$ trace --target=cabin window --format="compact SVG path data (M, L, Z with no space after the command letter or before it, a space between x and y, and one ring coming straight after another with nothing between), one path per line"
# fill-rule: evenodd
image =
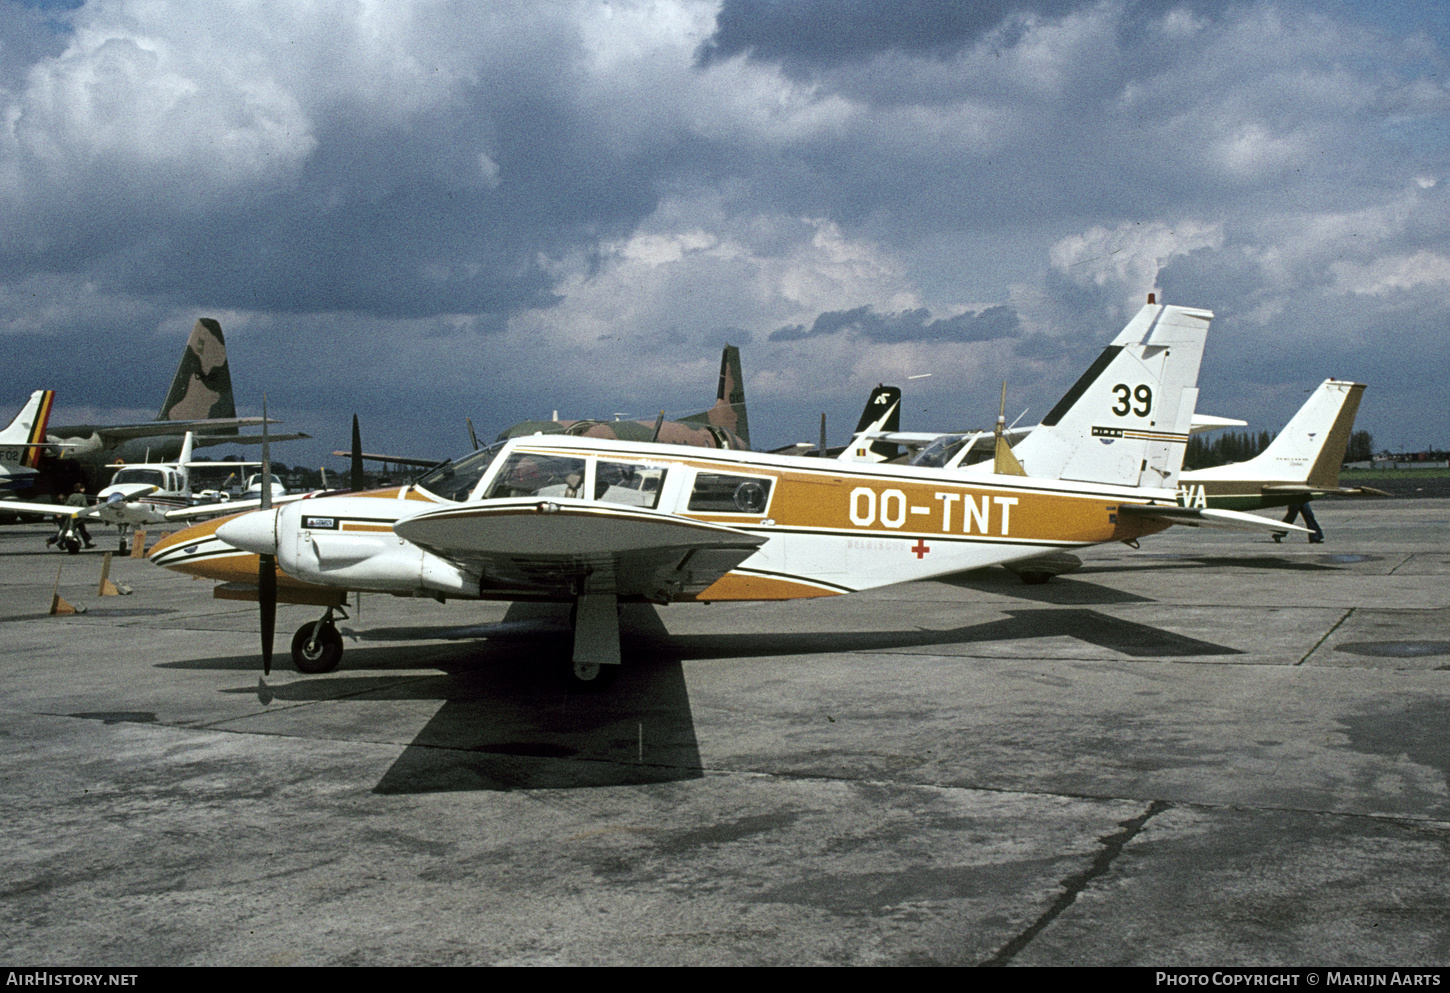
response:
M652 509L656 508L663 487L666 470L663 466L645 465L600 461L596 465L594 499L599 501Z
M688 510L697 512L760 515L765 513L774 481L772 477L747 476L702 472L697 474L688 504Z

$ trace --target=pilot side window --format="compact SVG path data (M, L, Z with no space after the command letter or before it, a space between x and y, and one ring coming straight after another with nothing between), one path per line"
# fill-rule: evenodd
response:
M594 498L600 501L652 509L656 508L663 485L666 469L662 466L655 466L601 461L596 464L595 490Z
M697 475L688 503L688 510L698 512L758 515L764 513L768 504L774 479L770 477L746 476L702 472Z
M486 498L516 497L564 497L581 498L585 476L585 460L580 458L533 453L516 453L501 466L489 487Z

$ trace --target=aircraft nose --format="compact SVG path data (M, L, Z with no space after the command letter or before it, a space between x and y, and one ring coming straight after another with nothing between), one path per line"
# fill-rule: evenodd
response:
M277 510L251 512L219 526L215 532L218 538L239 549L260 554L276 555L278 544L276 534Z

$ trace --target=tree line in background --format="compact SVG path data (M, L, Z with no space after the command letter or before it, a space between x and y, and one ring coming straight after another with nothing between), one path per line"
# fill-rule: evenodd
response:
M1263 452L1277 435L1266 430L1257 433L1224 431L1215 433L1212 437L1205 435L1192 435L1188 442L1184 459L1184 469L1202 469L1250 460ZM1351 433L1344 458L1345 462L1369 461L1373 454L1373 439L1370 432L1361 430Z

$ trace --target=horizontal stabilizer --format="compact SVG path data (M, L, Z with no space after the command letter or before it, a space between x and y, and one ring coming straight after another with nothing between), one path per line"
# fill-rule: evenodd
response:
M1160 520L1172 524L1194 527L1206 527L1236 530L1279 532L1295 531L1307 534L1313 533L1310 529L1247 513L1213 508L1193 508L1170 505L1123 504L1118 507L1119 515Z
M1195 412L1192 418L1190 430L1192 434L1198 434L1230 427L1246 427L1248 422L1243 420L1202 414Z

